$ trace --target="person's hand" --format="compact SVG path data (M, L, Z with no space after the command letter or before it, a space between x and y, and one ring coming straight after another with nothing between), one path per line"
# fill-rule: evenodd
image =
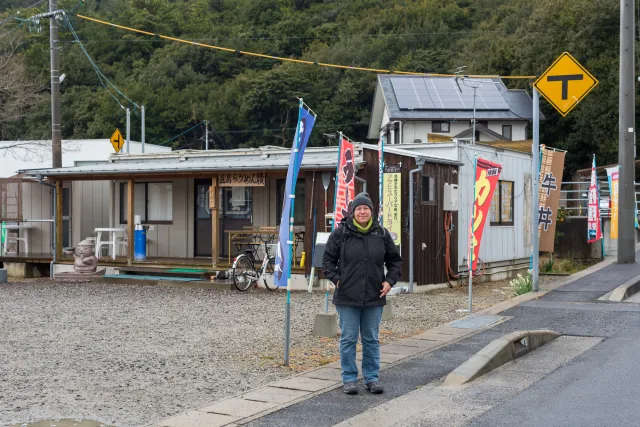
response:
M386 281L384 282L383 283L383 287L380 292L381 293L380 298L381 298L387 295L391 289L391 285Z

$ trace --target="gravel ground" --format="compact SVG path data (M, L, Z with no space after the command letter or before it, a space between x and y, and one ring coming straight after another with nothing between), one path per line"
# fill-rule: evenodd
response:
M285 293L254 290L247 293L180 288L55 282L41 279L11 283L0 288L0 425L58 418L91 419L117 426L143 425L291 375L338 359L338 339L311 337L314 317L324 306L324 294L300 292L292 294L292 332L291 367L282 367ZM382 323L381 341L385 343L416 334L464 315L454 310L466 307L466 287L412 295L393 296L394 319ZM474 310L485 308L508 298L505 281L474 285Z

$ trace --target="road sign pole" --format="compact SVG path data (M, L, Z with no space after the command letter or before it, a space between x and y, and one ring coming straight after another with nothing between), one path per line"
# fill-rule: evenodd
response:
M634 63L635 47L635 2L621 1L620 18L619 113L619 214L618 221L619 227L618 250L618 263L635 263L635 258L635 186L634 182L635 174L635 101Z
M531 228L532 250L532 289L534 292L538 291L539 269L539 235L538 231L539 225L539 192L538 190L540 170L539 165L540 161L539 148L539 124L540 120L539 99L539 94L535 86L533 89L533 131L532 154L532 223Z
M56 16L50 17L50 70L51 92L51 106L52 128L52 167L57 168L62 167L61 130L61 112L60 89L60 78L58 23ZM57 10L57 0L49 0L49 11L53 12Z
M126 111L126 153L129 154L130 152L130 108L127 108Z
M145 107L141 105L141 152L145 154Z

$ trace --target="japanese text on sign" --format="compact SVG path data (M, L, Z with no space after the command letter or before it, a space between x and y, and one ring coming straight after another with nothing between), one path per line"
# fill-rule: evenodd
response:
M223 187L246 186L250 187L265 186L266 180L266 176L265 172L230 172L228 173L221 173L219 176L219 185Z

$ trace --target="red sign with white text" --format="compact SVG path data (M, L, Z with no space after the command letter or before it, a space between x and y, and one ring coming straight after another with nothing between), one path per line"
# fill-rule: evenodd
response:
M355 196L355 176L356 170L354 162L355 157L353 144L343 137L340 144L339 161L336 179L336 187L334 229L339 225L341 220L349 215L351 203Z
M493 195L498 182L502 167L500 164L491 162L479 157L476 161L475 173L474 200L470 228L470 247L472 266L472 271L476 270L483 230L487 219Z

